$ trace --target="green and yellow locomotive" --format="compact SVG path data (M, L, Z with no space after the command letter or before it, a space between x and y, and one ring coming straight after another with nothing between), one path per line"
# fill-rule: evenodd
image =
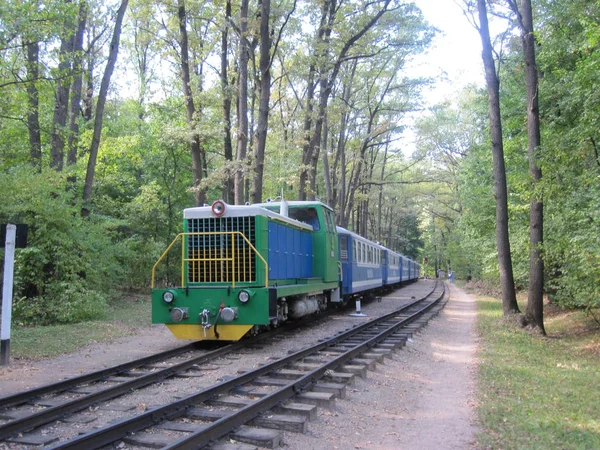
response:
M333 211L321 202L273 202L255 205L228 205L218 200L212 206L184 209L184 232L178 235L153 268L152 277L152 323L164 323L176 337L181 339L237 341L247 334L292 319L296 319L325 309L331 303L340 302L340 272L338 258L338 240ZM168 258L179 259L180 273L176 286L157 288L158 271Z

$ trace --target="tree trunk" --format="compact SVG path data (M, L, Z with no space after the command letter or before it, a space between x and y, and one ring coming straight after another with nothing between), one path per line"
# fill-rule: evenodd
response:
M25 44L27 53L27 79L30 81L27 83L28 105L27 121L30 147L30 158L31 164L39 170L41 170L41 161L42 157L41 144L41 135L39 119L39 93L36 82L39 77L39 42L36 41Z
M321 17L317 35L315 47L308 74L304 126L304 139L302 164L299 183L298 200L307 200L307 184L309 184L309 172L312 158L313 142L313 138L312 130L314 119L314 106L316 87L315 77L317 64L324 57L331 32L333 21L335 17L335 10L336 0L325 0L321 6Z
M78 28L73 40L73 69L74 77L71 89L71 97L68 144L67 164L71 165L77 162L79 127L78 121L80 114L83 79L82 67L83 55L83 41L86 24L87 12L87 5L85 1L81 1L79 12Z
M382 183L379 187L378 199L377 224L377 234L376 238L378 242L383 242L383 213L382 209L383 201L383 192L384 188L385 172L388 156L389 143L386 143L385 146L383 160L381 167L380 179Z
M380 10L365 24L361 30L349 38L345 43L337 57L330 71L326 70L330 65L330 61L326 61L326 58L321 58L321 75L318 112L315 124L315 130L311 140L309 153L310 155L309 159L311 163L309 176L311 189L310 198L314 200L314 192L316 184L317 169L317 165L320 148L323 122L330 97L342 65L349 51L358 41L365 34L376 25L379 20L387 11L391 0L384 0L383 4ZM332 5L329 22L326 29L324 43L327 44L333 27L333 19L335 16L335 10L336 2L332 0Z
M505 166L503 152L502 127L501 120L499 94L499 81L495 69L488 25L486 0L477 0L480 23L479 31L483 48L482 55L485 71L489 102L490 129L491 133L496 209L496 238L498 254L500 280L502 292L503 310L505 316L520 312L516 299L509 238L508 219L507 188Z
M348 121L350 114L350 99L355 75L357 67L357 60L353 60L352 67L350 74L350 79L344 83L343 92L343 108L340 126L336 159L339 159L340 172L339 189L339 193L337 201L338 209L338 222L343 227L347 228L349 221L349 212L345 209L348 202L346 184L346 156L345 152L346 148L346 136L348 125Z
M240 12L240 33L239 56L238 95L237 101L238 121L237 149L236 154L236 167L234 179L234 200L235 204L243 204L245 201L244 190L245 192L245 180L244 171L246 164L248 141L248 67L249 51L247 43L248 11L248 0L242 0Z
M224 155L227 165L227 174L224 187L224 193L223 198L228 203L233 203L234 199L233 184L233 180L231 174L231 166L233 158L232 140L231 133L231 95L229 87L228 72L228 29L231 18L231 0L227 0L226 4L224 28L221 37L221 81L223 100L223 112L224 150Z
M55 102L51 136L51 159L50 166L61 172L64 164L64 154L65 136L68 113L69 95L69 84L68 77L70 73L73 48L73 30L65 23L62 36L59 54L58 77L55 94ZM71 0L65 0L65 3L71 3Z
M186 106L187 120L192 133L192 137L190 145L191 149L193 173L194 179L193 183L195 200L197 206L202 206L205 202L205 191L200 185L203 175L203 163L204 157L200 142L200 136L196 129L196 116L197 112L194 103L191 87L188 38L187 27L187 15L184 0L178 0L178 15L180 35L181 67L181 76L183 84L183 92Z
M322 146L324 150L322 154L323 174L326 197L326 202L329 206L333 207L333 194L331 178L330 170L329 157L327 149L328 134L328 130L327 117L325 119L323 137L322 142Z
M304 140L302 160L302 165L300 173L299 182L298 199L303 201L307 199L306 187L308 180L308 170L310 158L310 151L311 133L313 120L314 106L315 86L316 84L314 80L316 69L315 64L311 63L309 67L309 71L307 83L307 90L305 106L305 114L303 132L304 130Z
M544 266L542 253L543 235L543 201L540 194L537 190L542 177L542 173L537 161L541 143L539 110L538 103L538 78L535 49L535 42L533 26L532 8L530 0L522 0L521 4L522 18L519 22L521 27L521 35L526 71L526 80L528 104L527 113L528 147L529 173L533 181L532 191L532 198L530 206L530 263L528 301L525 316L526 323L531 325L545 335L545 331L543 319L543 300Z
M98 152L102 129L103 113L111 77L115 66L118 55L123 19L128 5L128 0L123 0L117 13L107 62L102 80L97 103L94 125L93 135L90 149L83 195L83 199L84 205L82 209L82 214L85 218L90 215L89 205L94 179L97 156Z
M262 200L264 164L269 112L270 87L271 81L270 71L271 59L270 55L271 47L271 41L269 29L270 5L270 0L261 0L260 35L260 64L259 62L260 80L259 113L256 134L256 139L254 165L254 173L252 191L252 201L259 204Z

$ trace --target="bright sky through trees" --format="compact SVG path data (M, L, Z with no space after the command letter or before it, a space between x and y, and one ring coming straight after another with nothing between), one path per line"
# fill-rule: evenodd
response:
M485 81L481 59L481 45L478 34L464 15L456 0L414 0L422 11L426 20L441 31L439 35L435 40L431 50L425 55L418 57L415 69L420 75L438 78L434 88L426 92L427 101L434 103L448 97L465 86L471 83L483 86Z
M471 83L483 87L485 82L481 57L481 45L478 33L468 21L459 5L460 0L414 0L415 4L421 9L426 20L440 31L428 52L422 55L417 55L408 70L410 76L430 78L434 80L432 86L423 90L424 108L430 107L447 99L453 99L460 90ZM415 150L415 143L416 137L410 127L417 120L428 112L421 110L408 115L406 122L409 128L405 130L400 146L406 156L410 156Z

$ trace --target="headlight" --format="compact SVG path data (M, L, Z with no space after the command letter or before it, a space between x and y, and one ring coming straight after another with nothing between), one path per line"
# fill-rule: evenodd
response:
M245 291L240 291L238 295L238 300L242 303L247 303L250 298L250 296L249 292Z
M214 215L218 217L222 216L226 211L226 204L222 200L218 200L213 203L211 208Z
M169 291L165 291L162 296L164 302L171 304L175 298L175 296L173 292Z

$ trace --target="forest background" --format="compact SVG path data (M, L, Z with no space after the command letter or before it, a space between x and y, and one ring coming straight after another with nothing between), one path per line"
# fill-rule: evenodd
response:
M29 223L29 246L17 251L14 318L20 325L74 322L102 317L109 303L125 289L147 289L152 265L180 229L183 208L222 199L230 203L257 202L283 194L286 199L318 199L335 208L337 223L422 262L427 258L426 271L454 270L457 276L499 285L495 231L495 203L486 91L474 85L454 97L425 110L421 96L436 80L411 76L410 63L427 49L438 30L428 24L416 5L398 0L363 1L333 0L232 1L60 0L12 0L0 6L0 223ZM534 2L542 143L537 162L545 175L535 184L528 173L525 71L516 24L499 6L500 0L487 3L503 27L494 41L500 91L514 278L518 287L527 288L529 273L529 209L532 196L543 196L545 208L544 238L545 288L551 300L566 307L600 307L600 181L599 132L600 94L596 85L600 64L600 6L592 0L543 0ZM408 116L417 114L415 150L408 153L402 145ZM134 87L127 93L115 90L114 76Z

